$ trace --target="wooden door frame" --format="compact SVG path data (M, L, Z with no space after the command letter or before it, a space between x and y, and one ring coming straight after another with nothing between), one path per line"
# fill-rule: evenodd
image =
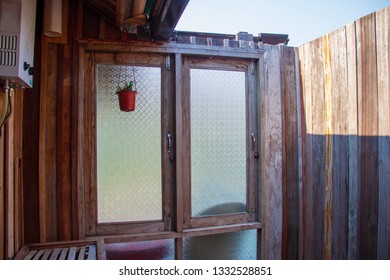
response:
M75 67L74 78L77 84L73 89L75 97L72 104L72 142L72 152L73 212L74 216L73 225L75 236L79 239L88 238L86 218L86 201L93 201L94 197L84 190L93 187L95 170L91 166L91 160L94 156L93 127L87 127L87 123L92 123L93 114L83 105L92 102L92 96L85 88L93 89L93 85L86 77L85 69L92 67L95 59L93 55L103 52L119 57L124 53L143 55L162 55L166 58L164 66L167 70L166 90L173 93L170 97L175 101L166 109L171 111L171 116L175 122L172 128L175 138L175 161L170 168L173 175L170 180L174 186L168 196L174 198L174 203L166 203L165 207L173 210L172 216L167 216L173 227L167 227L167 221L163 220L160 228L165 227L163 231L151 231L147 233L142 233L147 227L142 229L142 225L136 233L125 227L123 232L117 232L113 235L105 235L109 232L100 232L108 243L163 239L175 239L176 258L180 260L183 256L183 242L184 238L254 229L259 231L262 226L260 208L260 178L256 179L257 183L257 190L249 190L252 195L251 204L256 205L255 214L245 221L219 226L205 224L205 227L185 228L183 223L184 215L183 195L185 192L181 187L185 181L183 161L185 148L182 136L186 127L182 124L182 119L185 114L186 107L182 103L182 97L185 93L185 87L183 83L183 58L191 56L197 56L201 58L212 57L223 60L243 59L249 62L248 70L250 74L247 81L248 86L253 88L250 94L255 94L254 102L250 103L248 109L257 112L259 108L256 98L261 88L259 81L260 74L259 69L265 49L238 49L167 43L162 44L143 42L132 42L128 43L84 40L77 40L75 46L77 55L74 60ZM249 127L255 132L259 131L255 120ZM258 171L260 167L250 172ZM256 147L260 148L259 141ZM261 246L260 241L257 248Z

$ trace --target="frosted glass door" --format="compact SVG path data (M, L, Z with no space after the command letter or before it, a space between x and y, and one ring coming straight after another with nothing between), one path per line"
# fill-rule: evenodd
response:
M107 65L98 64L97 69L97 105L96 109L97 137L97 173L98 184L97 191L98 223L113 222L157 220L162 220L162 186L161 131L161 67L150 67ZM115 92L118 84L135 79L137 93L135 110L131 112L123 112L119 110L118 98Z
M191 130L191 190L192 216L197 216L245 212L247 200L247 132L246 79L245 72L198 69L190 69L190 80L191 98L190 102Z

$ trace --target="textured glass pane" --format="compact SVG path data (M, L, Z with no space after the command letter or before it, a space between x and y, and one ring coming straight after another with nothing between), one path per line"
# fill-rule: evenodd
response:
M161 147L161 69L154 67L139 67L108 65L97 65L97 162L98 184L98 222L113 222L151 220L162 219ZM115 92L118 84L135 79L137 93L135 110L131 112L120 112L118 98Z
M175 255L174 244L174 240L157 240L153 241L132 242L122 243L114 243L105 245L106 251L106 255L108 260L173 260Z
M184 239L184 259L189 260L255 260L257 251L257 230L248 230L237 232L195 237L187 238Z
M245 72L195 69L191 69L191 170L192 212L193 216L230 213L246 209L237 209L229 207L224 208L217 205L234 203L246 205L247 178L246 125L246 111ZM217 206L218 212L212 213Z

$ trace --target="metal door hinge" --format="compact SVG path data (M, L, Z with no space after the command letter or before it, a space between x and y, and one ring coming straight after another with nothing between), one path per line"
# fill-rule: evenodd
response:
M166 63L165 67L166 65L166 70L170 71L171 67L170 57L168 54L166 57Z

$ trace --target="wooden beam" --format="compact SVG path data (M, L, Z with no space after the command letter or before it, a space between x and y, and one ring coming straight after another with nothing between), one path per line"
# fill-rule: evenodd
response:
M184 190L186 187L186 180L185 176L187 169L188 165L184 156L186 147L185 142L185 127L182 121L185 115L184 108L185 110L184 97L184 93L182 77L183 77L183 63L181 54L175 54L175 66L176 72L175 81L176 101L175 99L176 107L176 164L177 168L176 173L176 213L175 217L176 223L176 232L183 232L184 214L184 202L185 195Z
M261 132L260 140L261 144L260 161L263 163L261 167L261 181L259 184L262 189L262 217L261 221L263 225L261 238L262 254L262 259L281 259L282 233L282 162L283 158L282 133L282 98L280 70L281 70L280 59L280 48L275 46L269 46L264 56L264 67L261 76L264 81L264 87L261 96Z

